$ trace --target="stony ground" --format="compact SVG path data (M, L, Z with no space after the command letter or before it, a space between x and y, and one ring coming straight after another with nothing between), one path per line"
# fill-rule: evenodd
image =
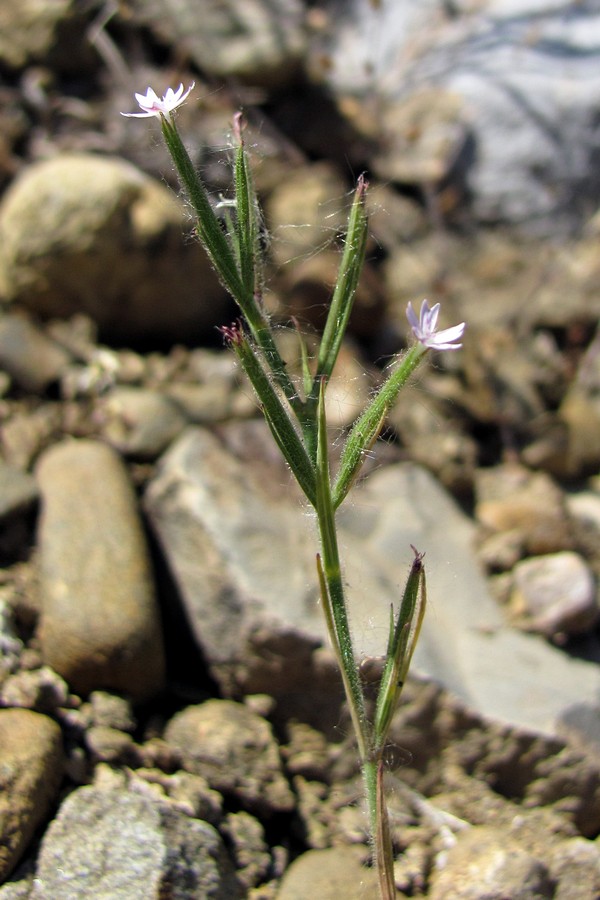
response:
M600 517L600 368L597 215L583 213L576 229L542 238L506 223L481 226L445 139L428 142L420 134L447 135L455 107L443 93L398 120L430 164L396 169L373 108L323 86L328 66L322 40L336 29L329 5L287 2L259 20L225 3L244 23L223 41L209 15L199 36L187 3L174 16L169 4L63 4L51 10L11 1L0 14L0 300L0 480L0 898L237 898L374 897L356 758L333 661L324 641L313 584L314 543L302 507L244 383L215 331L234 314L194 241L154 124L118 116L134 109L133 91L195 81L197 102L182 108L179 119L186 141L217 199L229 189L228 154L232 115L242 105L265 213L268 299L291 368L298 357L289 317L315 332L333 281L354 175L364 168L370 173L371 243L351 330L332 388L329 419L339 436L360 408L391 354L406 346L405 301L440 299L447 322L468 321L464 352L434 362L402 396L370 465L374 481L343 521L351 582L371 598L399 583L394 555L412 539L394 525L414 524L432 563L431 639L394 722L387 771L399 897L589 900L600 895L599 639ZM366 603L355 625L365 655L378 632L377 611ZM416 504L396 513L394 499L400 485L418 485Z

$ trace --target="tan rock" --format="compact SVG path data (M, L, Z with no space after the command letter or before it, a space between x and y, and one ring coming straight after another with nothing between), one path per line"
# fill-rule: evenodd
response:
M85 693L102 688L118 690L138 700L150 697L163 689L164 659L160 621L144 535L138 515L134 493L121 460L108 446L92 440L74 440L55 445L42 456L36 472L43 501L39 535L42 611L40 637L43 659L68 681L74 690Z
M347 215L344 211L348 187L337 171L325 162L301 167L292 172L273 192L265 204L265 214L268 228L272 236L271 253L276 263L282 265L305 257L331 242L345 228Z
M36 829L45 819L50 806L54 800L63 774L63 757L61 731L57 724L46 716L24 709L0 709L0 881L4 881L18 862L29 843Z
M283 775L277 745L271 729L266 721L243 705L229 700L210 700L200 705L188 707L173 717L166 729L165 739L180 752L184 769L204 777L212 787L227 794L233 794L250 810L266 814L291 810L294 805L294 798Z
M0 209L0 290L8 303L19 303L42 317L65 317L84 312L94 320L104 335L118 341L190 339L215 325L225 313L225 296L200 245L181 239L186 227L185 209L172 193L124 160L80 153L67 154L29 166L4 195Z
M362 864L366 848L341 846L320 850L311 850L297 858L285 873L276 900L304 900L308 897L317 897L321 900L337 900L342 897L346 900L372 900L378 893L376 872Z
M507 464L492 468L479 470L476 477L476 495L477 499L475 512L477 520L491 532L511 531L521 535L526 553L534 555L556 552L573 548L573 534L563 493L555 482L545 473L533 473L517 464Z
M433 874L429 896L433 900L480 900L484 897L488 900L529 900L533 898L550 898L554 896L553 883L543 861L537 859L523 848L517 840L509 840L504 829L496 829L491 826L478 826L460 833L456 845L440 858L438 870Z

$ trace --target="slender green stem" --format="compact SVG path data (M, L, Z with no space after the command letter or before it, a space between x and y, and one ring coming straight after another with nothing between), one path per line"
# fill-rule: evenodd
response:
M380 890L382 900L394 900L396 893L395 888L393 851L383 779L384 769L382 756L378 754L376 768L376 806L374 827L372 832L374 842L375 862L378 873Z
M332 503L328 454L327 430L324 405L325 384L324 380L321 385L319 405L316 486L316 509L322 552L322 570L326 588L324 601L329 607L328 615L333 625L333 643L340 665L345 691L357 737L360 755L363 762L368 757L370 738L364 698L356 663L346 606L337 538L334 507Z

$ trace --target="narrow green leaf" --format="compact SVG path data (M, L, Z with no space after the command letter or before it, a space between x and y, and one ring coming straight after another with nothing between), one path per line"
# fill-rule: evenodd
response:
M419 344L414 344L399 361L386 381L372 399L369 405L358 418L351 429L342 452L338 473L332 492L334 507L338 507L344 499L362 467L368 451L378 436L386 417L398 394L427 351Z
M315 470L311 462L286 406L275 389L252 345L239 326L234 326L222 330L234 350L258 397L267 423L277 444L300 486L310 503L315 507L317 502L316 489Z
M380 749L385 741L388 730L408 673L410 664L419 635L426 607L426 588L423 556L415 550L415 555L409 574L395 624L391 628L386 662L379 689L373 729L376 748Z
M356 289L364 261L368 229L368 222L365 210L365 198L367 183L361 175L358 181L349 218L344 250L338 272L337 280L330 306L320 346L314 392L317 393L319 378L331 376L346 329L354 301Z
M292 321L295 328L299 343L301 356L301 362L303 385L305 396L308 396L312 388L312 375L310 369L308 353L306 342L302 334L297 320L293 317Z
M234 120L234 130L238 143L235 164L235 190L237 217L236 222L236 228L239 256L240 274L246 290L256 296L257 291L257 274L259 266L258 229L258 205L247 155L245 149L241 132L241 114L237 114Z

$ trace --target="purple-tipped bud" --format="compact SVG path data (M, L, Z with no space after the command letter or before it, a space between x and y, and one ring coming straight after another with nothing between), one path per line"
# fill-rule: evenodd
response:
M237 321L228 326L226 325L218 327L218 331L222 334L225 341L232 346L241 346L244 340L244 335L241 322L242 321L238 320Z

